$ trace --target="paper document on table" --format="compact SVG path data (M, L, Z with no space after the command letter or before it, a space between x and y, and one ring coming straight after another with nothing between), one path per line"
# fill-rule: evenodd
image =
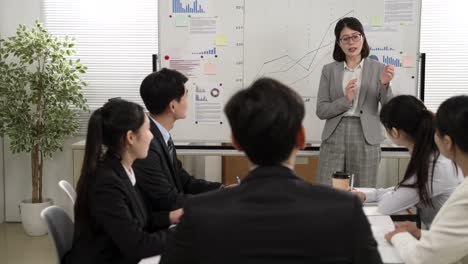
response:
M385 244L384 245L378 242L378 250L384 263L404 263L395 248L386 241L384 242Z
M394 226L392 219L391 220L390 216L382 215L378 215L380 216L368 216L368 219L371 226L378 226L383 228L384 227L388 229L393 230Z
M392 231L394 229L390 229L386 227L378 226L371 226L374 238L376 241L378 245L378 250L384 263L403 263L402 259L401 258L396 250L385 238L385 234Z
M401 259L396 250L385 238L385 234L386 234L394 230L394 226L393 222L389 216L368 216L368 218L374 238L378 245L378 250L384 263L403 263L402 259Z
M378 210L378 206L376 205L368 205L370 206L364 205L363 208L365 215L370 216L384 216L384 214L380 213Z

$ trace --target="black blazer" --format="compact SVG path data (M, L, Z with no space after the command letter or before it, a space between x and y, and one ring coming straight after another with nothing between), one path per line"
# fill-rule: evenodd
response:
M152 210L159 212L159 222L169 224L169 212L182 207L189 196L193 194L197 194L217 189L222 185L219 183L209 182L201 179L197 179L190 175L183 168L181 162L177 159L175 150L173 160L175 161L173 167L170 160L168 148L160 131L154 122L150 119L150 129L154 136L149 149L147 158L135 161L133 166L137 180L137 184L145 197Z
M137 263L143 258L161 254L165 248L168 234L166 230L155 232L158 225L153 221L153 217L144 203L138 190L132 185L130 180L119 160L114 158L108 158L104 161L99 163L96 175L89 184L88 201L89 207L90 223L75 223L75 230L72 250L64 257L64 263Z
M353 195L324 186L309 184L297 176L288 168L280 166L260 167L252 171L239 186L195 197L189 200L184 208L184 214L174 234L174 241L169 243L167 255L163 255L163 263L257 263L342 263L377 264L382 262L367 219L363 212L361 202Z

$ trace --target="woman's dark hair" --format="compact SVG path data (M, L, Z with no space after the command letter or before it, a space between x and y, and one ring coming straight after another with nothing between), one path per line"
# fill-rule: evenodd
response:
M432 180L436 162L439 156L439 152L434 141L435 125L435 118L433 113L429 111L421 101L414 96L404 95L400 95L392 99L382 107L380 114L380 119L382 123L387 130L394 128L401 130L414 141L413 152L412 150L410 161L403 178L399 183L397 187L404 187L417 188L420 199L425 205L433 206L431 201L427 184L430 179L431 183L431 192L432 190ZM415 183L404 183L414 175L417 177ZM432 158L432 166L429 165ZM428 172L432 169L431 173Z
M460 95L448 99L441 104L437 112L436 119L436 124L437 130L441 136L448 135L452 140L455 145L462 151L468 154L468 95Z
M96 177L95 173L100 160L106 157L115 157L120 158L122 153L122 149L125 143L125 138L128 131L138 132L139 128L144 124L145 119L145 115L142 107L137 104L127 101L119 99L112 99L100 108L94 111L89 120L86 141L84 159L80 177L77 186L77 197L74 209L76 223L89 223L89 209L88 192L92 178ZM102 146L105 146L107 150L103 156Z
M363 42L361 53L361 58L365 58L369 56L370 50L364 31L363 26L359 20L353 17L344 17L338 21L335 27L334 31L336 40L334 45L333 56L333 60L340 62L345 61L346 57L345 53L343 51L339 45L341 31L346 27L359 32L362 36Z

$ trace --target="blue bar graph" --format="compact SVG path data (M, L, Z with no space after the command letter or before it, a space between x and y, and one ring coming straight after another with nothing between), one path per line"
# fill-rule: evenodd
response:
M182 0L172 0L173 2L173 13L205 13L205 11L202 7L201 4L198 3L198 0L194 0L192 6L189 4L187 4L184 8L181 1Z
M385 46L384 47L370 48L371 51L394 51L395 49L391 47Z
M392 65L396 67L400 67L402 66L400 60L396 58L393 58L389 56L383 56L383 62L384 64L388 64Z
M191 54L200 55L216 55L216 46L215 48L204 51L198 52L194 52Z

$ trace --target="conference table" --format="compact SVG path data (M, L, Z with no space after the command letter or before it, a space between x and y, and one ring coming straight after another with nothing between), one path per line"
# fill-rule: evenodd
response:
M392 219L390 216L381 214L377 211L378 206L374 204L364 204L363 208L371 226L372 231L374 237L377 242L378 246L378 250L381 256L383 263L388 264L397 264L404 263L400 257L396 250L390 243L385 240L385 234L394 230L394 224Z

